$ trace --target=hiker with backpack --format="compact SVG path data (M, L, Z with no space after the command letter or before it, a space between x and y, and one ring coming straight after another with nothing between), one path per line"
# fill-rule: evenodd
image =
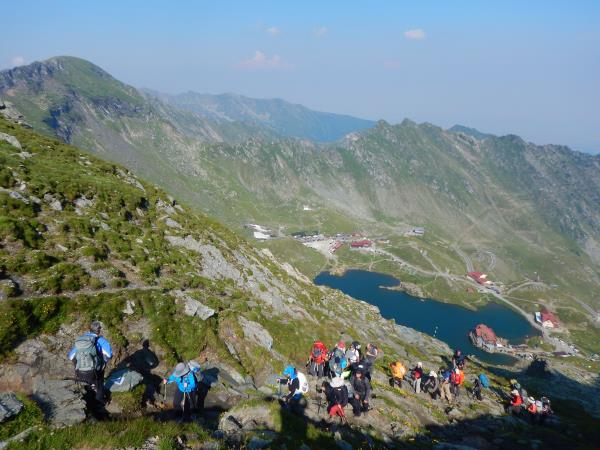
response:
M393 387L396 385L402 389L402 381L403 381L407 371L406 367L399 361L395 361L389 365L391 372L391 377L389 381L390 386Z
M436 399L439 394L440 396L440 387L438 379L438 376L436 372L432 370L421 386L423 392L429 393L432 399Z
M442 378L440 386L440 396L442 400L446 400L448 404L451 404L453 400L451 390L451 376L452 374L450 369L444 369L441 373L441 378Z
M415 391L418 395L421 391L421 383L423 375L423 371L422 362L418 362L415 368L412 369L411 374L411 379L412 379L411 383Z
M200 366L196 364L192 364L181 362L176 365L172 374L167 378L162 380L164 385L176 382L178 390L174 393L173 403L174 410L182 410L183 419L190 417L192 410L195 410L197 406L197 400L198 382L195 374L200 371Z
M368 343L367 345L365 354L361 362L365 367L365 371L364 376L369 380L371 380L371 375L372 367L377 357L379 352L377 347L373 343Z
M336 377L332 379L330 383L324 382L322 386L323 390L324 390L327 402L327 410L330 417L331 418L338 416L344 423L346 419L344 408L348 405L349 399L348 390L343 379L339 377Z
M326 361L327 363L327 358L328 350L324 343L318 340L315 340L313 345L309 359L309 366L308 370L310 375L320 378L324 376Z
M464 368L465 362L465 357L460 349L456 349L453 355L452 361L453 367L454 368L458 368L462 370Z
M309 386L305 375L297 370L294 366L288 365L283 372L283 376L276 380L282 385L287 385L289 393L280 400L282 406L289 408L294 412L301 413L304 407L304 402L303 395L309 392Z
M346 351L344 342L340 340L333 350L330 355L329 362L329 374L330 378L338 377L342 376L343 373L348 365L348 362L345 355Z
M509 412L515 415L520 415L522 410L523 399L517 389L513 389L510 394L511 394L510 398L510 402L507 408L507 412Z
M93 321L90 326L89 331L76 339L73 347L68 354L68 359L72 361L74 365L76 379L90 387L95 394L95 398L101 407L105 405L104 384L104 376L106 365L113 356L111 346L107 339L101 335L102 325L100 321Z
M529 420L532 425L534 425L537 423L538 413L535 397L529 397L528 400L528 404L526 408L526 410L528 414Z
M483 389L489 389L489 381L486 375L482 373L477 377L475 379L473 384L472 393L475 398L480 401L483 399Z
M463 371L457 366L453 371L451 375L451 384L452 392L455 398L458 398L460 395L460 388L464 382L465 376Z
M551 402L549 401L551 400L546 397L542 397L541 399L542 407L540 412L539 421L540 425L543 425L549 416L553 415L553 411L551 407Z
M361 413L369 411L369 402L371 395L371 386L370 381L366 378L365 371L362 367L359 366L352 377L351 382L351 386L353 390L353 394L348 402L352 405L354 416L359 417Z

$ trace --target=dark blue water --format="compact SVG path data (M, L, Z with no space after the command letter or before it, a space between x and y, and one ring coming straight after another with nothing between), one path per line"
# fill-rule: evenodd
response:
M518 313L502 305L491 303L475 311L451 304L443 303L428 299L420 299L400 291L385 289L380 286L397 286L400 282L392 276L379 273L357 270L349 270L342 276L335 276L323 271L314 280L317 285L323 285L340 290L346 294L374 305L380 309L382 316L388 319L392 318L399 324L407 326L436 337L445 342L453 349L459 348L466 354L473 354L483 361L498 364L513 364L515 359L507 355L486 353L473 346L467 336L468 331L481 322L494 329L497 335L508 339L511 344L522 343L526 338L537 334L536 330Z

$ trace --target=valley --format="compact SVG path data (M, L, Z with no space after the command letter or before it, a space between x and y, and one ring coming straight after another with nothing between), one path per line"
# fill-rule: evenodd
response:
M192 93L170 96L128 86L87 60L57 57L0 72L0 383L18 393L28 413L13 429L27 432L22 441L38 448L84 448L84 436L94 431L113 445L147 445L149 428L178 448L192 448L176 441L185 433L194 435L198 445L242 446L262 440L277 448L326 448L350 446L433 448L441 440L464 443L455 426L477 434L484 427L484 445L508 445L525 431L537 442L586 445L598 435L592 424L599 414L600 299L596 296L600 275L600 157L578 153L560 145L536 145L513 135L496 136L459 126L450 129L406 120L397 125L314 111L279 100L260 100L234 95L211 96ZM78 387L72 383L70 362L63 357L78 332L100 317L115 348L115 371L150 343L159 360L152 374L165 373L179 360L196 360L221 374L211 387L206 414L194 425L175 426L169 413L134 390L116 396L111 404L115 434L87 421ZM356 418L342 434L332 434L320 421L320 392L308 393L307 422L278 407L274 380L287 364L301 365L316 338L331 344L340 340L377 343L381 353L373 369L373 385L377 392L368 419ZM388 365L397 358L412 366L419 360L431 371L448 364L454 345L465 345L467 332L479 316L487 319L504 334L531 347L530 356L515 362L474 351L468 388L479 371L488 375L494 388L481 403L467 396L454 405L389 386ZM505 414L503 393L515 376L536 396L551 395L563 413L559 421L543 432ZM555 329L537 324L534 313L548 309L559 318ZM128 436L121 423L130 423L137 434ZM37 406L31 398L50 398ZM66 431L49 431L67 425Z

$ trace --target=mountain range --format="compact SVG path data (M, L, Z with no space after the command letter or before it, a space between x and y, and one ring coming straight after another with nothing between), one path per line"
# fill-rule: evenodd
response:
M408 120L394 126L382 120L367 129L368 122L316 112L278 100L256 100L234 95L210 96L191 93L174 96L144 92L123 84L90 62L70 57L58 57L0 73L0 96L20 110L34 128L124 165L176 195L194 207L240 231L249 220L285 233L316 228L326 233L357 230L392 238L392 251L409 262L427 266L431 272L463 274L471 264L463 265L462 254L515 290L511 293L527 311L535 311L539 304L551 305L565 318L576 342L592 348L585 323L594 324L598 301L593 293L600 280L600 157L579 153L562 146L532 144L514 135L496 136L459 126L446 130L428 123L418 124ZM422 286L422 295L462 300L465 287L391 268L388 260L385 270ZM312 262L307 275L328 264L353 265L364 263L376 270L382 262L369 261L355 253L340 252L336 260ZM269 244L274 252L300 265L308 250L286 239ZM426 227L427 237L417 243L401 241L402 235L413 226ZM540 289L515 289L529 280L541 280ZM336 142L320 143L343 134ZM310 212L303 211L303 205L311 205ZM493 255L493 264L485 259Z

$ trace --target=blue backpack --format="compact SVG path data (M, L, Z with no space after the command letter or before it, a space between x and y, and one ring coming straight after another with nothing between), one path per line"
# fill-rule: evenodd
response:
M481 385L485 388L489 388L490 385L488 377L484 374L483 373L479 375L479 380Z

